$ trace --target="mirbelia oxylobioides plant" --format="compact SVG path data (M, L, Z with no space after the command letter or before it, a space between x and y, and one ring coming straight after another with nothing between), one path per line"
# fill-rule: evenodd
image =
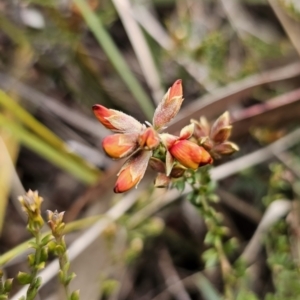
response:
M63 213L48 211L48 223L51 230L51 234L42 235L42 229L45 222L41 214L41 205L43 201L43 198L39 196L38 192L29 190L25 195L19 197L22 208L28 217L27 229L34 237L34 241L30 242L29 244L33 251L32 253L28 255L28 263L30 268L29 272L19 272L17 278L20 284L25 285L29 285L26 294L19 299L24 300L31 300L35 299L42 282L38 274L45 266L48 260L48 253L51 252L58 257L60 269L59 272L59 278L66 292L66 299L71 300L79 300L79 291L69 292L69 282L76 276L73 273L69 274L69 270L70 264L67 253L67 248L64 239L64 232L65 224L63 221ZM2 274L0 270L0 299L7 299L11 286L11 280L2 281Z
M184 177L185 172L191 170L197 170L203 166L213 164L213 159L217 159L226 154L230 154L238 150L237 145L228 141L232 127L230 123L229 115L227 111L210 127L206 119L201 116L200 121L192 120L190 124L181 129L179 136L161 132L167 128L167 124L177 115L183 101L183 93L181 80L177 80L168 91L155 110L152 124L146 121L146 124L142 124L132 117L122 112L112 109L108 109L101 105L97 104L93 106L93 110L98 120L107 128L116 133L103 139L102 144L103 148L107 155L114 159L127 158L119 173L114 189L116 193L126 192L138 184L143 177L149 164L158 174L155 182L155 186L167 186L171 183L173 178L180 178Z
M214 190L215 185L210 178L209 169L215 159L219 159L223 155L231 154L238 150L238 146L228 140L232 129L228 112L224 113L210 126L205 118L201 117L199 121L191 120L190 124L182 128L178 137L164 132L168 123L177 115L183 101L182 85L181 80L177 80L168 91L155 110L152 123L142 124L131 116L116 110L108 109L101 105L97 104L93 106L94 113L100 122L107 128L115 133L103 139L102 146L107 155L114 159L127 158L120 171L114 189L115 193L123 193L138 185L145 173L148 165L158 172L155 182L155 187L166 187L173 186L182 191L187 182L191 188L188 198L197 209L205 221L208 229L205 242L210 248L202 254L207 267L219 262L223 275L225 295L226 299L234 299L234 286L237 282L235 272L227 258L227 251L235 247L235 239L224 239L228 234L228 229L222 225L222 216L216 211L212 205L217 199ZM64 230L63 213L48 211L48 224L51 230L51 234L42 234L42 228L45 222L41 214L41 205L44 199L39 196L38 192L29 190L25 195L19 197L22 208L28 217L27 229L34 236L34 241L30 242L30 247L34 250L28 255L29 272L19 272L17 279L23 285L28 285L26 295L19 298L25 300L34 300L42 283L38 272L45 267L49 252L58 257L60 269L59 278L65 290L66 300L79 300L79 291L70 292L69 284L76 274L69 273L70 263L64 238ZM11 278L4 280L2 271L0 269L0 299L8 299L12 284Z
M223 244L224 237L228 235L228 228L222 226L222 217L211 204L217 200L214 190L214 183L210 180L209 167L215 159L219 159L223 155L231 154L238 150L238 146L228 140L232 129L228 112L223 113L211 126L204 116L198 120L191 120L189 124L181 129L179 136L162 132L167 128L167 124L177 115L183 101L182 80L177 80L169 89L155 110L152 123L142 124L131 116L116 110L108 109L101 105L97 104L93 106L93 110L98 120L107 128L115 133L103 139L102 146L107 155L114 159L127 158L119 173L114 189L116 193L125 192L138 185L144 175L148 165L158 172L155 182L155 187L167 187L172 185L180 190L184 189L186 183L190 184L192 190L187 197L198 210L206 223L208 231L205 241L211 248L204 252L203 258L208 266L219 261L222 270L226 299L234 299L231 286L234 280L234 272L230 272L231 266L227 258L225 249L233 249L236 243L235 239L227 239L225 248Z

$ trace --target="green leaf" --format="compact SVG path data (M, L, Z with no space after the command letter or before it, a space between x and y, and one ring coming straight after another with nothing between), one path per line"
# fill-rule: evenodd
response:
M101 288L102 296L104 297L108 297L113 293L115 292L119 285L119 282L113 279L107 279L102 281Z
M12 287L13 279L11 278L6 280L5 279L4 285L4 289L6 293L10 292Z
M60 256L60 255L64 254L65 250L63 249L65 248L60 245L56 245L55 250L56 255Z
M28 255L28 260L29 266L33 266L35 263L35 254L33 253Z
M208 231L205 237L204 242L207 245L213 245L215 242L216 237L215 234L214 234L210 231Z
M184 180L180 178L181 179L178 179L173 182L173 186L180 192L183 192L185 188L185 182Z
M28 242L28 247L35 249L38 249L39 247L39 246L35 241L32 241Z
M17 279L20 284L25 285L30 283L32 279L32 275L24 272L19 272L17 276Z
M214 247L203 252L202 257L202 258L205 263L205 268L209 268L215 266L217 264L218 260L218 255Z
M71 273L67 278L65 283L68 285L69 285L69 284L76 276L76 274L75 273Z
M41 243L44 247L46 245L53 239L53 235L52 234L48 234L42 239Z
M37 270L40 270L45 268L45 262L43 261L44 262L40 262L37 266Z
M71 300L79 300L80 298L80 292L81 291L77 290L73 292L72 293L70 299Z
M67 262L67 264L66 262L62 268L62 271L65 273L67 273L70 267L70 262Z
M42 278L40 277L38 277L35 279L34 286L36 290L37 293L38 288L41 286L42 282Z
M40 261L45 262L48 260L48 249L47 247L43 247L41 250L41 254Z

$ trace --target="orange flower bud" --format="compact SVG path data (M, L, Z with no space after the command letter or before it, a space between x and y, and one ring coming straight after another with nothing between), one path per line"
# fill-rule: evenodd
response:
M149 160L152 155L152 151L139 151L138 153L129 158L127 162L123 166L119 172L117 181L114 188L114 193L122 193L127 191L133 187L138 185L138 184L143 177L147 168Z
M100 122L107 128L115 132L124 133L130 133L139 132L143 129L143 125L135 119L132 117L122 112L116 110L110 109L108 109L101 105L97 104L92 107L95 115Z
M116 134L105 137L102 142L102 146L107 155L115 159L122 158L131 154L136 150L138 146L137 143L137 134Z
M156 148L159 144L160 142L159 137L156 131L151 127L148 127L139 137L139 143L140 147L145 148L149 150Z
M130 166L128 166L128 167L122 170L119 174L119 176L115 185L114 190L115 193L122 193L127 191L134 187L140 180L141 179L140 177L136 177L133 179Z
M183 80L179 79L178 80L177 79L169 90L168 99L166 103L166 104L170 104L169 103L174 100L173 99L177 97L182 98L183 92L182 85L182 81Z
M176 116L180 108L183 101L182 81L181 80L177 80L168 91L165 95L161 102L159 104L155 111L153 119L153 125L156 130L160 130Z
M213 162L212 158L208 152L202 147L190 141L186 140L178 140L173 144L169 150L172 156L176 159L184 166L195 170L199 168L199 167L207 164L211 164Z

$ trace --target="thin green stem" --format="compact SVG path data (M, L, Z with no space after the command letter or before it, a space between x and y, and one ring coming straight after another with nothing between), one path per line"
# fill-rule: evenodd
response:
M35 263L32 269L31 274L32 278L28 288L26 296L26 300L33 300L35 297L37 292L37 288L36 284L37 276L39 268L39 263L40 265L42 247L41 242L41 235L40 230L41 229L37 228L34 234L35 236L35 240L37 247L35 253Z
M222 230L222 225L217 213L214 208L209 202L206 186L208 186L211 181L208 171L208 169L203 169L200 177L197 177L195 173L192 175L194 179L190 184L192 188L192 192L191 202L198 210L203 217L207 227L207 231L214 236L213 241L209 243L215 250L217 254L221 269L224 284L225 300L234 300L234 297L232 288L232 284L235 280L232 271L233 271L230 263L226 255L222 242L222 238L225 234ZM196 202L195 199L199 199Z
M67 254L67 250L66 245L62 237L60 237L56 239L57 243L63 247L64 251L64 253L60 254L58 257L59 261L60 269L62 273L62 277L64 281L63 284L66 296L68 300L69 300L71 295L69 287L69 283L67 282L68 274L68 269L65 268L65 267L69 261L68 258Z

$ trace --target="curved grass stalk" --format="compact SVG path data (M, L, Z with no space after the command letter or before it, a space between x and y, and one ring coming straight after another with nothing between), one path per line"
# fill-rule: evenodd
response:
M41 139L15 123L11 121L7 118L4 115L0 114L0 127L6 128L9 132L25 146L29 148L37 153L58 167L66 171L80 180L86 184L94 184L100 176L100 172L96 169L87 166L73 159L71 153L65 152L60 151L55 148L51 146Z

